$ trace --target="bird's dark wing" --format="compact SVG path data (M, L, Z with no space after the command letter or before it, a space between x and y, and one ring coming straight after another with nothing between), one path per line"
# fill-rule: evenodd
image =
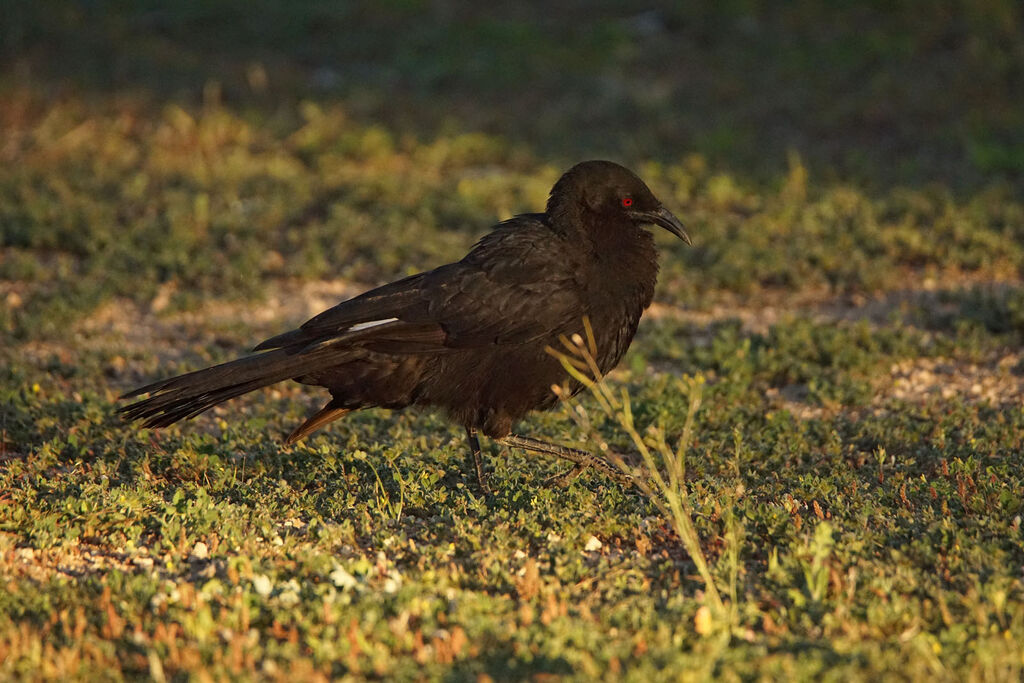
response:
M566 245L537 216L521 216L502 224L486 237L461 261L385 285L342 303L310 319L299 328L262 342L256 349L287 348L300 352L331 345L356 345L391 353L426 352L500 344L517 344L577 327L584 312L575 279L578 273L568 261Z

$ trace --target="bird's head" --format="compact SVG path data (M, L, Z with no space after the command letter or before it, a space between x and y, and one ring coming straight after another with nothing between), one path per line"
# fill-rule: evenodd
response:
M657 225L667 230L690 245L691 241L678 218L662 205L642 180L629 170L613 162L596 160L579 163L564 174L553 187L546 210L551 215L587 213L610 222L627 221L636 225Z

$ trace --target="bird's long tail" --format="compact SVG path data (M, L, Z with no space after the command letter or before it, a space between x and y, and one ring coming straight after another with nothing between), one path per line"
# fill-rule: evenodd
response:
M338 356L329 349L307 353L298 353L284 349L276 349L160 381L135 389L120 398L127 399L147 393L151 394L148 398L120 408L119 413L127 420L142 420L145 427L165 427L180 420L193 417L216 405L254 390L288 379L300 377L339 362Z

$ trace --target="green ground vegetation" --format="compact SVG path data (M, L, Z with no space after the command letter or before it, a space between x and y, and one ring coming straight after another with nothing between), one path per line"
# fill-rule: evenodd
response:
M1011 1L908 3L708 3L707 7L521 4L494 12L463 2L157 3L40 1L6 8L0 34L0 679L558 679L1019 680L1024 673L1024 103L1024 14ZM146 380L226 359L358 290L459 257L496 220L540 208L559 173L578 159L609 156L634 167L687 225L694 248L664 238L657 300L604 393L528 419L523 431L590 449L604 444L639 465L638 442L664 456L684 440L682 468L649 496L589 472L564 489L542 484L563 465L493 447L493 497L477 496L460 432L435 413L374 410L352 415L303 443L283 448L280 438L323 400L315 391L282 384L158 433L123 425L113 413L118 394Z

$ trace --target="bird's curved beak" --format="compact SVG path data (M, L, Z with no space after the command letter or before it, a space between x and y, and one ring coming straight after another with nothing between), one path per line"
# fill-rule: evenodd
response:
M634 211L629 214L632 219L641 223L655 224L667 230L681 239L688 245L692 245L691 239L686 232L682 224L676 216L662 206L655 210L649 211Z

